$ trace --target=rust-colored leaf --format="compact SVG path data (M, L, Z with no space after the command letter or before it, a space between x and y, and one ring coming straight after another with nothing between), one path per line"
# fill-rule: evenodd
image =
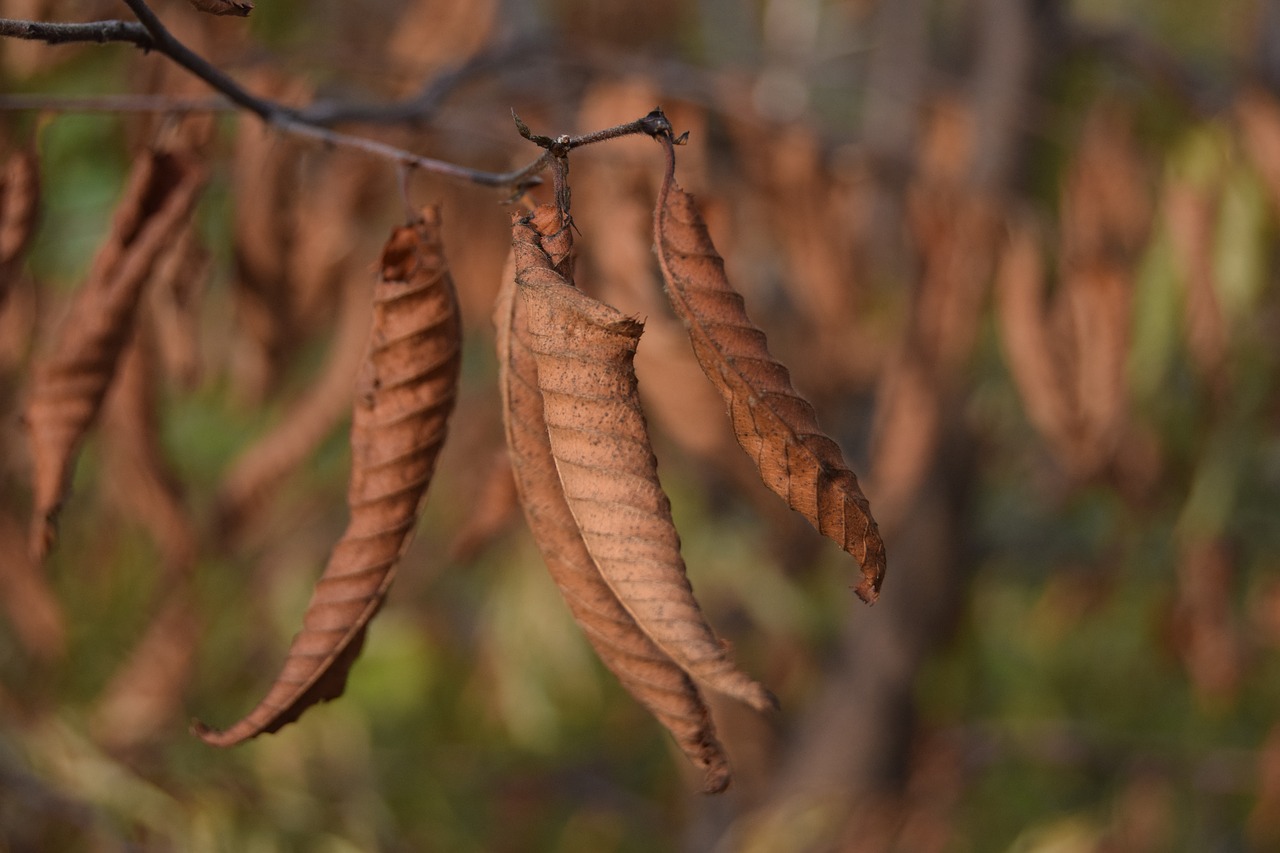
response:
M1165 188L1164 211L1170 232L1172 251L1185 279L1185 324L1188 349L1196 366L1204 376L1218 383L1226 382L1225 362L1229 353L1230 331L1218 294L1219 288L1214 269L1215 229L1218 219L1218 203L1211 191L1199 189L1187 181L1173 179Z
M876 600L885 571L885 549L868 503L836 443L820 430L813 407L794 390L788 370L769 353L765 336L748 318L742 297L730 286L721 260L691 197L674 182L674 156L669 148L668 172L660 190L655 217L655 242L668 296L675 311L686 322L697 359L726 403L740 445L754 461L765 484L859 562L864 579L854 589L865 602Z
M403 550L407 547L444 438L456 396L461 340L456 294L441 251L439 212L428 207L419 222L394 230L383 251L380 278L375 288L372 335L357 385L351 436L352 470L348 494L350 521L319 580L281 672L263 700L249 714L221 732L196 722L193 729L207 743L226 747L295 721L309 706L341 695L348 673L363 644L368 624L383 602Z
M96 739L112 750L129 751L162 738L180 715L182 703L194 669L201 624L190 577L174 578L175 584L162 596L155 614L128 657L113 675L94 704L90 724Z
M581 292L561 276L543 245L542 233L559 236L558 214L544 207L535 221L516 221L512 234L517 283L526 311L530 348L534 354L550 444L565 497L588 551L611 589L651 639L692 677L761 711L776 706L771 693L735 668L727 648L713 633L692 594L666 496L661 487L638 396L632 361L643 325Z
M116 377L104 405L102 431L107 449L104 455L104 489L113 504L140 522L157 544L166 572L171 575L188 575L194 567L198 549L198 533L184 499L182 486L163 451L157 393L157 351L144 325L140 325L139 332L121 355Z
M998 327L1007 362L1030 422L1052 445L1062 459L1069 463L1076 458L1080 431L1078 414L1073 406L1069 390L1069 373L1052 341L1044 303L1044 269L1039 244L1031 226L1019 223L1012 226L998 265L995 286Z
M171 246L157 262L152 284L148 289L146 320L157 345L159 358L167 378L177 381L183 388L192 389L198 384L202 370L202 362L199 313L201 298L211 267L210 253L199 239L195 222L189 222Z
M42 567L29 558L23 545L23 526L6 512L0 512L0 564L0 584L2 604L17 640L35 657L47 663L63 658L66 651L67 631L64 611Z
M505 447L495 453L487 467L481 475L467 514L453 536L447 550L450 561L464 563L469 562L513 524L519 509L519 499L508 452Z
M34 233L39 209L39 167L34 151L21 150L11 154L0 175L0 305L4 302L10 286L10 279Z
M604 579L579 530L563 490L550 443L523 299L517 296L513 261L504 277L495 312L503 411L512 471L526 517L553 580L599 657L637 701L647 708L670 733L691 762L703 769L705 791L720 791L729 783L729 768L707 708L696 686L676 663L649 638Z
M354 277L347 283L342 312L326 364L317 380L290 408L279 423L237 457L219 490L216 502L219 530L233 539L242 532L277 485L310 456L337 425L350 405L352 383L364 357L369 325L369 290L367 282Z
M249 15L255 6L251 0L188 0L196 10L219 16L227 15L244 17Z
M116 369L119 355L132 329L140 294L158 256L183 226L205 177L201 167L175 153L150 152L138 157L106 241L95 258L87 279L74 298L58 338L36 370L24 417L31 445L34 473L34 500L30 550L40 560L52 545L54 519L66 489L78 446L98 412Z

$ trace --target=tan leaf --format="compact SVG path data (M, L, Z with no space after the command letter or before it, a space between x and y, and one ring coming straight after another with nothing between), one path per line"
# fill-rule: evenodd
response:
M138 331L120 357L115 379L104 404L102 431L106 448L104 455L104 489L114 506L119 507L142 524L157 544L166 572L175 576L187 576L194 567L198 549L198 533L185 502L181 484L162 448L157 375L157 351L145 325L140 324Z
M281 421L236 458L219 490L216 502L219 531L233 539L243 532L275 488L312 454L338 424L350 407L352 383L364 357L370 318L368 283L353 276L347 284L342 312L327 361L316 381L285 413Z
M248 16L255 6L251 0L188 0L196 10L216 15Z
M471 561L514 523L519 509L519 499L508 452L505 447L493 454L490 462L480 477L467 514L453 536L447 550L450 561L464 563Z
M249 714L222 732L196 722L193 730L210 745L229 746L294 721L311 705L338 697L365 638L367 626L383 602L403 550L407 547L445 435L456 397L461 339L456 294L441 251L439 212L428 207L419 222L394 230L383 251L380 278L375 288L372 334L357 384L351 436L352 470L348 494L350 521L319 579L282 671L264 698Z
M10 286L10 279L35 231L39 209L39 165L33 151L21 150L11 155L0 173L0 305L4 302Z
M67 629L64 611L42 567L29 558L23 545L23 529L21 524L6 512L0 512L0 555L0 584L2 604L17 639L32 655L45 662L57 661L65 655L67 643Z
M820 430L813 407L794 390L788 370L769 353L765 336L748 318L742 297L729 285L722 261L692 200L675 182L673 157L659 194L655 218L655 241L668 296L675 311L686 322L697 359L726 403L739 443L755 463L765 484L859 562L864 579L854 589L865 602L876 600L885 571L885 550L869 505L838 446Z
M632 361L643 325L580 292L553 268L554 258L543 247L542 234L549 234L548 243L565 239L556 211L544 207L532 222L520 220L512 227L516 278L527 316L530 349L534 354L550 444L564 494L587 549L611 589L651 639L692 677L761 711L776 707L771 693L735 668L727 648L713 633L692 594L666 495L660 486L638 394Z
M629 693L669 731L690 761L703 769L705 791L721 791L729 782L729 765L716 738L710 714L698 690L685 672L643 631L606 582L586 546L566 499L552 452L538 384L537 368L530 344L525 306L516 293L514 266L512 261L497 301L495 316L503 412L512 471L525 514L550 574L596 652Z
M191 680L200 633L199 612L189 578L179 578L162 598L152 620L129 655L107 683L94 705L90 725L96 739L113 750L127 751L163 738L180 714L186 690Z
M58 336L44 360L37 365L24 416L30 442L34 472L34 500L30 550L39 561L53 544L53 522L66 489L78 446L98 412L113 377L121 351L130 334L143 287L158 256L181 229L204 182L204 169L174 153L149 152L137 158L109 235L93 261L87 280L76 294Z
M1021 223L1013 225L999 261L995 283L998 329L1008 365L1030 422L1051 444L1064 463L1074 464L1080 435L1079 418L1069 391L1070 374L1054 344L1046 316L1044 269L1039 243L1032 228Z

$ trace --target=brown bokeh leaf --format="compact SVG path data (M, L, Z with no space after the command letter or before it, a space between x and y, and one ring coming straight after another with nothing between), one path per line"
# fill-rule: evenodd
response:
M64 611L43 568L29 557L24 546L23 526L6 512L0 512L0 564L0 585L2 604L17 639L31 655L47 663L63 658L67 645L67 627Z
M30 549L36 560L43 559L54 539L53 522L65 492L79 444L96 416L114 375L119 356L131 332L143 287L159 255L181 230L204 183L205 171L192 161L174 152L150 152L138 156L108 236L93 262L88 277L75 296L59 335L43 360L36 368L24 415L33 459L34 499Z
M219 490L216 500L216 512L220 533L233 539L240 535L279 484L312 454L349 409L352 383L363 360L369 325L369 289L367 283L354 276L347 283L341 314L327 361L318 378L284 415L282 420L236 458Z
M462 338L456 296L441 249L439 211L428 207L419 222L394 230L384 249L374 297L373 330L357 385L351 436L352 471L348 494L350 521L319 579L282 671L264 698L250 713L226 730L215 731L197 721L193 729L207 743L226 747L293 722L311 705L337 697L344 690L348 673L363 644L369 622L381 606L417 520L455 402Z
M34 151L24 149L11 154L0 173L0 306L5 302L12 277L35 231L39 209L39 165Z
M725 400L740 445L754 461L765 484L859 562L864 579L854 589L865 602L876 600L885 571L885 549L869 505L838 446L820 430L813 407L794 390L788 370L769 353L764 333L749 321L742 298L729 284L724 267L692 199L674 180L674 157L669 148L668 172L660 190L655 217L655 240L667 293L675 312L686 322L696 355L705 372Z
M219 16L227 15L244 17L249 15L255 6L251 0L189 0L191 6L200 11Z
M562 240L566 234L555 211L544 206L532 221L520 220L513 225L513 247L520 298L524 299L530 348L534 354L550 444L564 494L587 549L611 589L655 644L696 679L761 711L777 705L770 692L735 668L727 647L715 636L693 596L682 559L668 499L659 482L635 381L633 358L643 325L579 291L558 272L543 245L543 233Z
M691 762L703 769L705 791L723 791L730 779L727 761L716 737L710 714L698 690L685 672L643 631L606 582L586 546L564 494L550 442L523 300L517 294L512 260L495 308L500 375L499 380L511 467L528 523L551 575L575 618L600 658L630 694L668 730Z

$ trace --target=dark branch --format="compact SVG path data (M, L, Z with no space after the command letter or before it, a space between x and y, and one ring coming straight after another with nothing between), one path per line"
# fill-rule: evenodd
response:
M139 23L114 20L78 23L53 23L8 19L0 19L0 36L29 40L43 41L51 45L90 42L101 44L116 42L130 43L144 50L152 50L155 45L151 34Z
M335 132L306 121L296 109L252 94L176 38L143 0L124 0L138 19L138 23L115 20L84 23L51 23L0 19L0 35L57 44L80 42L126 42L148 51L160 53L181 66L240 108L249 111L268 124L286 133L315 140L329 146L351 149L389 160L409 169L418 169L485 186L523 188L537 183L536 174L547 165L542 157L524 168L506 173L487 172L421 156L376 140Z

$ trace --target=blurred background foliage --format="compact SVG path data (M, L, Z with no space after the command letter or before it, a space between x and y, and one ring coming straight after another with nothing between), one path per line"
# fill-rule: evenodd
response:
M39 230L0 310L0 546L0 847L19 850L1123 851L1280 849L1280 344L1275 248L1280 190L1280 3L1059 0L643 0L260 2L249 20L202 18L178 1L156 6L183 38L251 88L294 103L384 104L416 97L413 116L369 115L341 127L470 166L503 170L535 156L509 124L513 107L536 132L580 132L634 119L660 103L691 142L680 154L680 181L698 196L748 308L861 475L890 547L882 602L868 611L848 591L856 568L746 476L730 431L659 299L647 225L662 158L650 140L628 140L574 153L572 177L583 286L649 321L637 367L695 590L744 668L777 691L784 711L768 722L726 704L713 707L737 774L727 794L707 799L663 733L597 663L549 581L514 507L502 458L489 313L505 254L508 209L492 191L412 176L413 203L440 202L467 323L463 393L417 537L344 695L270 737L218 752L186 733L191 716L222 725L248 710L276 672L326 553L346 522L342 320L357 316L379 243L403 212L391 166L299 144L219 107L203 131L167 112L55 107L55 97L135 93L204 101L210 93L157 58L125 48L0 43L5 151L36 150L42 186ZM141 473L118 462L139 424L104 425L87 445L48 565L26 566L21 529L31 501L19 410L32 363L105 232L134 149L177 132L195 138L213 173L164 307L152 306L158 435L177 506L198 545L194 559L174 558ZM299 451L246 497L228 487L246 452L278 430ZM4 0L3 16L57 20L120 16L120 4ZM44 109L16 108L18 92L45 97Z

